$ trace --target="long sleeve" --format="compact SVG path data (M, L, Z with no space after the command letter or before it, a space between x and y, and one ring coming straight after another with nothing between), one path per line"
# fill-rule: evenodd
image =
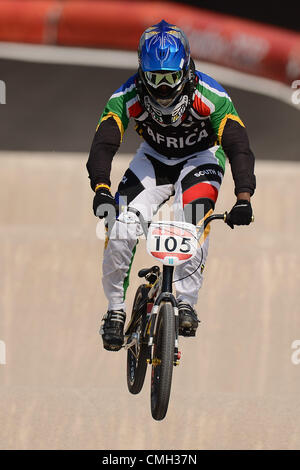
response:
M249 192L252 196L256 187L256 179L254 173L254 169L255 157L249 146L249 141L246 129L244 124L240 118L229 96L224 89L215 96L214 103L214 108L210 117L213 128L217 136L218 143L222 146L231 166L232 174L235 186L235 194L242 192ZM211 98L212 92L209 97Z
M109 99L101 115L91 147L87 164L87 168L91 182L91 186L93 190L98 183L104 183L110 186L110 177L112 161L114 156L118 150L123 138L124 133L128 127L130 116L129 109L130 105L130 101L136 94L135 84L136 74L131 77L117 90L113 94Z
M232 174L235 185L235 194L243 192L249 192L252 196L256 187L256 180L254 172L255 157L249 146L249 141L246 129L237 122L230 119L228 119L224 128L222 139L222 146L230 162Z
M92 189L94 190L97 183L104 183L110 186L111 184L110 179L111 167L113 158L119 148L121 141L121 135L120 130L114 118L110 117L99 124L92 143L87 164L87 168Z

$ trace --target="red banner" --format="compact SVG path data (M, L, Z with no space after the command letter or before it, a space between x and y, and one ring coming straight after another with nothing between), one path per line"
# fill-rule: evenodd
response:
M58 44L62 45L125 49L136 50L141 33L149 26L163 19L180 27L185 31L190 41L193 58L230 67L256 75L272 78L289 84L294 80L300 78L300 34L282 29L231 17L184 5L161 2L145 2L94 0L43 1L37 0L0 0L0 40L9 41Z

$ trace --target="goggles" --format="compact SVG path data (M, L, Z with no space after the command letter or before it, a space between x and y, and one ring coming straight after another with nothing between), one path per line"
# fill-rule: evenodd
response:
M179 70L181 71L169 72L163 72L165 73L157 72L145 72L145 76L147 81L153 88L157 88L163 84L173 88L179 84L182 80L183 75L183 71Z

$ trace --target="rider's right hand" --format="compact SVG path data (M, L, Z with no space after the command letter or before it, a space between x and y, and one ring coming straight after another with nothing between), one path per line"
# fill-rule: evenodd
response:
M116 205L115 200L110 191L108 186L104 185L103 186L99 185L98 186L98 190L96 186L96 191L93 202L93 209L95 216L99 217L101 219L105 217L107 217L110 206L115 210Z

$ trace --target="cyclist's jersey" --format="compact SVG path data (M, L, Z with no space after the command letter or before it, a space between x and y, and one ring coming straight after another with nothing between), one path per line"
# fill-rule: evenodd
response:
M140 103L136 87L137 73L129 78L110 98L99 120L99 124L112 116L118 125L122 139L131 117L136 121L135 129L144 140L159 153L169 158L181 158L209 148L221 142L223 131L228 118L238 121L240 125L244 126L228 94L220 84L206 74L196 71L196 85L192 100L192 105L174 125L164 126L156 122Z
M206 74L196 71L195 89L191 101L191 107L172 125L163 125L157 122L140 103L137 85L138 73L132 76L110 97L99 120L91 148L87 164L92 190L99 183L111 184L110 177L112 161L120 145L131 118L135 121L136 131L153 150L168 162L174 164L176 160L180 161L217 145L219 149L216 155L219 164L224 171L226 156L229 160L235 185L235 193L248 192L252 195L255 189L254 156L249 146L249 141L245 127L236 110L229 95L218 82Z

